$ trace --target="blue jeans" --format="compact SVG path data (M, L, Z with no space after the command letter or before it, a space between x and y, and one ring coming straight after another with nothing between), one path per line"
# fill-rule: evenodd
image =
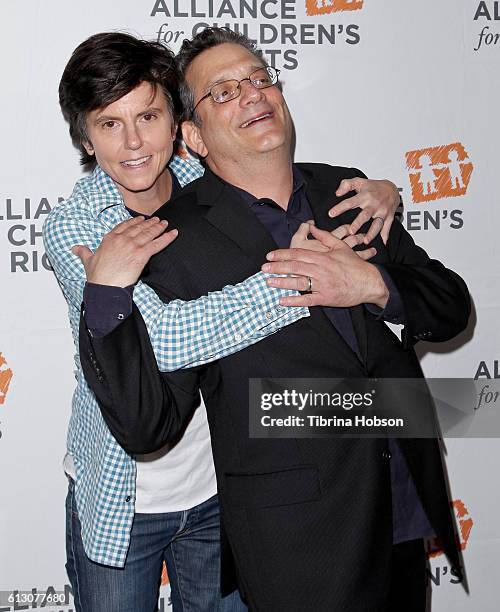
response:
M217 495L190 510L158 514L135 514L127 560L124 568L115 568L102 565L89 560L84 551L81 536L81 528L74 497L74 484L70 481L66 503L66 523L67 573L73 589L76 612L153 612L157 611L162 564L165 560L170 581L172 606L173 612L242 612L247 610L237 591L221 599L220 586L219 510Z

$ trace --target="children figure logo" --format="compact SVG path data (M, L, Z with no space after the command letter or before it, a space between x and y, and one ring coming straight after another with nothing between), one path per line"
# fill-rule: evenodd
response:
M306 12L308 16L327 14L334 12L359 10L363 8L364 0L306 0Z
M0 351L0 405L3 405L5 402L10 383L13 376L13 373L11 369L7 367L7 363L4 357Z
M414 203L420 203L448 197L453 197L465 195L468 187L473 169L473 165L463 145L459 142L451 144L406 152L406 160Z

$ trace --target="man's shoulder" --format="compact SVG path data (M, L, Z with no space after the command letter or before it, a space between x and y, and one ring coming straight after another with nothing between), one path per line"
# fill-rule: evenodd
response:
M305 162L297 162L296 165L304 176L304 178L321 182L326 182L330 183L334 180L340 181L345 178L361 177L365 177L364 173L357 168L351 167L335 166L323 163Z
M206 214L207 207L202 205L200 201L199 194L203 192L204 177L203 176L186 185L174 198L173 198L159 209L155 214L162 219L166 219L171 223L184 225L197 222Z

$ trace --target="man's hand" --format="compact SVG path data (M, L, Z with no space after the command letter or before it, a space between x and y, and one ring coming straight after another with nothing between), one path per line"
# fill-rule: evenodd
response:
M400 196L395 184L387 180L374 180L357 177L349 179L343 179L336 192L336 196L342 196L352 191L356 191L356 195L344 200L330 209L329 216L334 218L348 210L358 207L362 209L350 226L350 233L355 234L363 224L373 218L373 220L363 242L368 245L379 232L384 243L387 241L396 210L400 203Z
M179 233L176 229L165 233L168 222L154 217L147 220L140 216L121 223L105 236L94 254L87 246L78 245L73 247L72 252L80 258L84 266L88 282L119 287L125 287L136 283L144 267L151 257L173 242Z
M302 249L283 249L270 252L266 258L272 262L262 265L262 271L274 274L289 274L294 276L288 277L273 277L266 280L269 286L309 292L300 296L280 298L280 303L285 306L311 306L320 305L325 306L348 307L364 303L372 303L384 309L389 296L388 290L377 267L367 262L349 247L345 242L325 231L310 226L310 233L325 246L329 248L329 252L319 252Z
M307 238L311 232L310 226L315 222L311 220L301 224L292 238L290 246L291 249L304 249L319 252L326 252L330 251L330 247L324 244L319 240ZM336 228L330 232L332 236L341 240L351 248L365 243L365 234L360 234L352 235L350 232L350 225L345 224ZM371 248L360 251L354 251L358 256L367 261L376 254L376 248Z

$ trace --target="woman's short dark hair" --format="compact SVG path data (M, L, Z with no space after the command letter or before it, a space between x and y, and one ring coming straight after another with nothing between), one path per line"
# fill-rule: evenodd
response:
M185 78L186 72L189 66L199 54L210 48L226 43L238 44L246 49L262 63L267 64L263 59L263 54L253 41L243 34L231 30L225 27L207 27L199 32L191 40L184 39L180 50L177 56L177 62L182 78L180 89L181 100L184 108L184 119L189 119L194 107L194 94L188 85ZM192 118L193 122L199 125L200 121L199 117L195 113Z
M180 77L173 53L166 47L159 43L142 40L125 33L112 32L93 35L78 46L74 51L64 70L59 86L59 100L62 112L69 125L70 135L74 144L80 151L82 165L91 166L95 164L95 156L88 154L81 143L90 141L87 132L86 117L89 112L109 105L130 92L142 82L150 82L154 88L161 87L174 122L178 122L182 114L182 106L179 93Z

